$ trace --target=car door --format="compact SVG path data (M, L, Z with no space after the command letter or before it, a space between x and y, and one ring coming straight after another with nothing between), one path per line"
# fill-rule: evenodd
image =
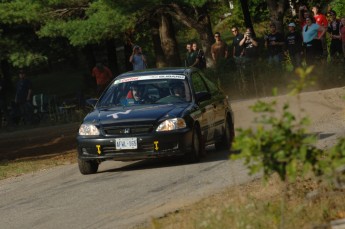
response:
M202 134L205 138L206 142L210 141L213 139L214 131L214 125L215 115L213 102L212 98L198 103L197 106L199 107L198 111L200 112L200 117L198 118L200 125ZM206 93L204 92L210 93L210 92L204 80L200 74L199 72L193 72L191 75L192 84L194 91L194 96L195 98L198 93Z
M225 101L226 97L225 96L220 90L215 83L214 83L206 77L201 73L200 73L205 82L207 87L210 92L212 97L212 101L214 116L213 128L214 134L214 139L220 138L222 135L226 117L226 110Z

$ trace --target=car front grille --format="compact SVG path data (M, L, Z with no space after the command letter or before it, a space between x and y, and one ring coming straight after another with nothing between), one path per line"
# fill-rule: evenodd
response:
M152 132L153 128L153 126L151 125L142 126L138 125L139 126L109 126L103 127L103 130L106 135L112 136L119 135L138 134L143 134Z

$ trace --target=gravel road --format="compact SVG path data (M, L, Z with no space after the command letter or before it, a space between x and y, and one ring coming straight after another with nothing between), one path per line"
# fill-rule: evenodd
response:
M183 208L200 199L221 191L227 187L248 182L258 177L250 177L240 161L228 161L229 153L225 151L217 151L211 146L207 150L207 156L198 164L185 164L178 158L150 161L128 162L106 162L101 165L98 174L86 176L80 174L76 164L63 166L0 181L0 222L1 228L116 228L130 228L153 217L161 216L168 212ZM320 139L318 143L319 147L327 147L333 144L341 136L345 135L344 108L345 88L338 88L329 90L303 93L300 102L294 98L282 96L276 98L282 104L289 99L292 110L301 115L299 107L305 108L305 114L309 115L313 123L309 130L319 135ZM247 108L256 100L247 100L245 101L233 101L233 108L235 115L236 128L253 126L254 114Z

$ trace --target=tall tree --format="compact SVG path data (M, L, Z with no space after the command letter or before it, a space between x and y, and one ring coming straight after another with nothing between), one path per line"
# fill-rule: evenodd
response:
M152 18L149 22L149 23L151 27L151 34L152 38L151 38L153 43L153 47L156 59L156 67L160 68L161 67L167 67L168 65L168 64L165 57L164 52L162 48L162 44L160 36L159 27L159 23L157 20L157 18Z
M212 27L210 17L208 10L208 5L213 3L206 1L195 1L199 4L192 5L194 4L186 5L174 3L166 4L167 10L166 12L173 16L177 20L187 26L187 27L195 29L199 35L200 41L207 60L207 66L211 66L213 63L210 50L212 45L214 41Z
M40 5L27 0L20 1L16 0L14 1L2 1L0 4L0 60L4 60L16 67L25 67L34 64L38 64L46 60L46 57L41 54L42 46L39 45L39 41L35 33L39 24L42 15L38 10Z
M254 27L253 26L250 13L249 9L248 2L247 0L240 0L243 13L245 24L246 28L251 28L252 32L253 30L254 36L255 34Z
M163 12L172 16L172 17L177 23L181 23L189 28L195 29L199 36L201 44L206 56L209 65L213 63L210 52L210 48L214 41L212 29L212 23L208 12L224 1L218 0L178 0L174 1L166 0L130 0L120 6L124 9L137 12L137 14L131 14L137 16L140 20L149 19L153 15L159 14L159 12ZM165 48L163 45L162 47L163 51ZM172 37L171 37L170 41L173 41ZM177 56L177 53L173 54ZM138 8L140 9L138 12Z
M283 32L283 19L286 11L288 7L288 0L267 0L268 10L269 8L270 17L271 21L276 25L278 31Z
M162 49L168 66L171 67L181 66L181 62L179 54L177 41L175 35L175 33L172 20L170 15L162 13L158 15L160 17L159 24L159 29L161 44Z

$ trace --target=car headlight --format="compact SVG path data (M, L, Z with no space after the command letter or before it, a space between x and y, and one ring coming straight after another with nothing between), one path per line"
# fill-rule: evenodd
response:
M186 127L186 123L185 123L184 119L180 118L172 118L174 119L170 119L166 120L159 125L156 130L157 132L160 131L169 131L174 130L181 129Z
M83 135L86 136L84 135L93 136L91 135L96 136L100 134L100 133L98 129L95 125L89 124L82 124L79 129L79 135Z

